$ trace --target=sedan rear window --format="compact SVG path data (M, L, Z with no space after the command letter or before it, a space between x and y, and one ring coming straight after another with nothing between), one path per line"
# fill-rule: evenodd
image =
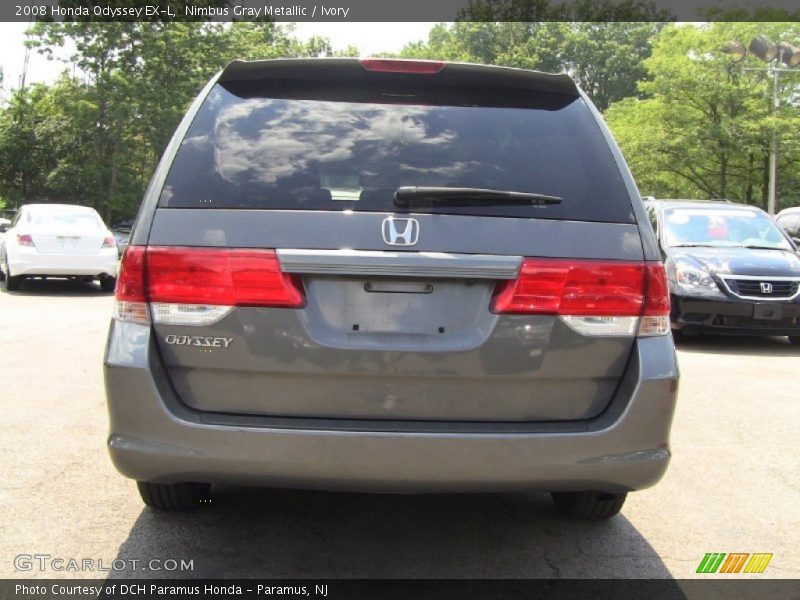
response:
M540 98L530 98L531 107L521 107L526 98L487 104L485 91L456 93L448 89L447 104L431 102L429 93L420 104L414 94L368 92L355 102L353 93L328 97L319 92L272 97L218 85L213 89L196 116L174 160L160 198L160 207L209 209L222 208L304 210L339 210L397 212L392 195L401 186L478 188L551 195L564 199L560 205L540 206L488 203L475 206L445 206L415 207L413 211L487 216L530 217L633 223L630 199L618 168L602 133L582 98L568 98L543 103Z
M45 209L30 209L27 214L27 223L31 225L47 227L56 226L64 226L87 229L99 229L103 227L102 221L98 215L92 211L57 211Z

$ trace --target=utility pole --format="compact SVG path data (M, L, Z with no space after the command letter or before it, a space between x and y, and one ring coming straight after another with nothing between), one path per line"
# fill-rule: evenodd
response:
M747 51L741 41L730 42L722 48L722 52L736 56L739 61L744 60L748 52L767 63L768 67L742 67L743 71L765 72L772 80L772 98L770 113L775 116L780 108L779 82L782 73L796 73L800 72L791 68L800 64L800 50L784 41L777 45L763 36L757 36L751 42ZM774 215L777 210L777 169L778 147L778 133L777 128L773 128L770 141L768 199L768 213ZM780 68L781 63L790 68Z
M26 45L25 52L23 68L22 72L20 76L20 82L19 89L24 90L26 82L28 68L30 55L30 47Z

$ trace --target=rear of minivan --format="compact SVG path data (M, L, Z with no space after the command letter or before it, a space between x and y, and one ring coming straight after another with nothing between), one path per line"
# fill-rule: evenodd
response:
M145 503L161 509L195 506L213 483L228 482L273 486L399 492L540 490L553 492L557 507L571 516L607 517L617 512L627 492L653 485L666 470L678 375L668 321L669 307L663 267L635 185L599 114L568 76L478 65L374 59L305 59L232 63L209 83L186 114L152 179L123 260L105 360L112 460L121 473L137 480Z

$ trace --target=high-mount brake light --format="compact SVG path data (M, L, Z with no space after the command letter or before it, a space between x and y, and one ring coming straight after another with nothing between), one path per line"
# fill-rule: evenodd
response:
M585 335L632 336L662 335L669 332L669 298L663 266L657 263L594 260L527 258L522 263L517 279L498 283L493 300L493 313L556 315L571 328Z
M302 284L297 276L283 273L274 250L176 247L128 247L125 253L117 287L117 304L123 303L124 311L116 310L118 319L145 323L137 303L145 306L145 316L151 311L154 322L187 325L207 325L221 319L235 306L300 308L306 304ZM134 318L124 318L134 310Z
M440 61L394 59L365 58L360 60L360 63L365 70L376 72L396 73L419 74L434 74L439 72L446 67L446 62Z

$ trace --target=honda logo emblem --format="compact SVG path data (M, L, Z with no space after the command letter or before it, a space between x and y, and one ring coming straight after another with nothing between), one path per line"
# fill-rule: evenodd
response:
M760 282L760 288L762 293L765 294L771 294L773 291L773 287L772 283L766 282Z
M387 217L382 223L382 233L384 242L388 245L397 246L411 246L417 243L420 229L418 221L412 218L401 218Z

